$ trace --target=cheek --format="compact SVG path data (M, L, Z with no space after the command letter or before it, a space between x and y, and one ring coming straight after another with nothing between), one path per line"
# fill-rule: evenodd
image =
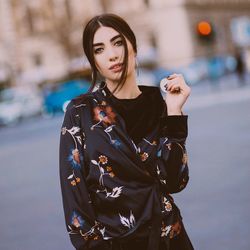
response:
M97 68L100 73L104 71L105 67L104 68L105 64L104 61L101 56L95 56L95 64Z

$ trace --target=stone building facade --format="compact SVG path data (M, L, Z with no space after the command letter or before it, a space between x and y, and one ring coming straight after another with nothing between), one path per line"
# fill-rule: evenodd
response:
M9 77L14 82L38 83L50 79L58 79L68 74L69 67L73 59L84 60L81 42L82 30L87 20L94 15L106 12L115 13L126 19L136 34L140 54L145 55L153 48L156 52L153 59L158 66L169 68L188 64L196 58L216 54L222 55L234 52L235 44L232 39L230 24L231 20L240 16L249 16L250 0L160 0L51 0L0 0L0 82ZM196 34L197 22L204 20L212 23L215 34L215 40L209 44L201 43ZM243 49L249 50L249 46Z

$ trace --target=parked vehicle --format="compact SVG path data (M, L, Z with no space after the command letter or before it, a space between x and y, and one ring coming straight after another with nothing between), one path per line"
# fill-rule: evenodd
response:
M90 83L84 80L71 80L66 82L54 84L48 87L44 90L44 110L45 114L52 115L63 112L65 108L65 104L69 102L72 99L81 94L83 94L87 92L90 86Z
M207 59L203 58L199 58L190 63L189 65L175 69L175 72L177 72L183 75L188 85L193 85L197 84L208 77L208 72Z
M213 56L209 58L199 58L195 60L188 65L187 66L178 68L173 71L175 71L180 73L183 74L185 79L189 85L193 85L197 84L203 80L206 79L217 79L228 73L234 72L236 63L234 58L232 56L226 55L216 55L218 56Z
M12 88L7 88L0 92L0 125L13 125L19 123L23 118L32 117L30 116L40 115L42 111L42 105L43 101L42 97L39 92L29 88L23 87L14 87Z

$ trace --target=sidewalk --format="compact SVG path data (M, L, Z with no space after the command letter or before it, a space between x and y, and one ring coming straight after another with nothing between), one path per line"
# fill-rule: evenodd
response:
M250 100L250 75L247 76L245 85L241 86L238 85L238 80L236 75L229 75L221 78L216 82L212 82L207 80L197 85L191 86L191 94L183 110L188 110L207 107L212 106L219 104L233 103L246 100Z

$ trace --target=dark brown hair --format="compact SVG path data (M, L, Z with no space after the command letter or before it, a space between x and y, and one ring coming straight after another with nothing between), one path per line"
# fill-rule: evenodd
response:
M128 47L125 38L127 38L131 43L135 53L137 53L137 48L136 39L134 33L129 26L125 20L118 16L114 14L103 14L96 16L89 20L84 29L83 33L82 42L84 51L87 58L91 66L92 72L92 83L90 88L88 92L91 92L94 88L96 84L98 74L98 70L95 64L94 54L93 47L93 40L95 33L101 26L110 27L114 29L118 32L121 37L124 47L124 57L123 61L124 65L122 73L117 85L113 92L114 93L118 88L122 88L125 82L127 76L128 62Z

